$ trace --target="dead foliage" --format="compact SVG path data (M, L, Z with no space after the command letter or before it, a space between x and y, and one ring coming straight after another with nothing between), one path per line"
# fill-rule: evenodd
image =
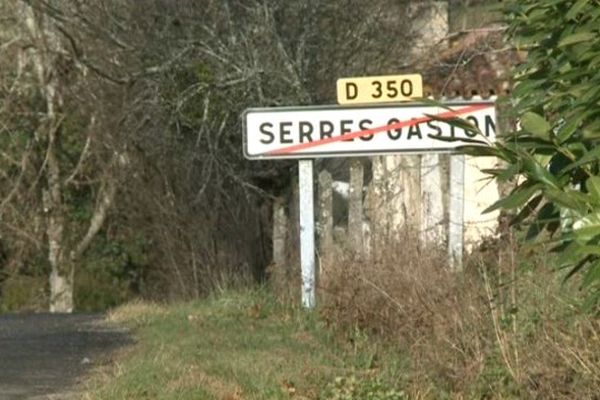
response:
M552 399L595 398L600 391L600 325L598 319L579 307L571 287L562 284L544 259L529 260L522 258L509 239L494 243L485 251L471 256L463 271L452 271L447 268L445 252L404 245L418 242L406 237L388 242L384 254L367 260L354 258L340 259L336 266L320 284L321 316L333 327L343 333L364 331L371 340L384 341L397 350L399 359L409 357L406 381L399 384L407 386L412 398L513 398Z

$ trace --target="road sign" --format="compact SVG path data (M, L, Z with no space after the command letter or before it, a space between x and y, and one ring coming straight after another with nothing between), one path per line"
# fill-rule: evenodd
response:
M496 132L496 119L494 99L476 101L446 102L443 107L432 105L411 103L391 105L342 107L336 106L306 107L256 108L246 110L243 115L245 156L250 159L311 158L376 155L401 153L452 152L458 147L466 145L462 140L448 141L450 139L471 139L494 142ZM481 135L442 122L437 119L452 119L458 117L463 118L480 129Z
M410 74L408 75L393 75L366 77L342 78L337 80L337 99L339 104L355 104L374 103L406 101L415 98L423 97L422 82L422 78L420 74Z

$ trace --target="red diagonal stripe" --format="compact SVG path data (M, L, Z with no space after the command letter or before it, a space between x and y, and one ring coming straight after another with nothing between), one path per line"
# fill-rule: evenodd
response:
M340 141L372 135L390 130L399 129L416 125L427 122L434 118L425 116L420 118L408 120L365 130L357 131L342 135L325 138L310 142L287 146L279 149L274 150L264 153L268 155L280 155L293 153L302 150ZM439 119L450 119L460 115L466 114L494 106L494 104L478 104L472 105L455 110L447 111L434 116Z

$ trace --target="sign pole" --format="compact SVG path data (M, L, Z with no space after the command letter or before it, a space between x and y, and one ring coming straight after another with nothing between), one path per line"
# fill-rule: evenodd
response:
M450 204L449 209L448 249L449 263L451 269L456 270L461 270L463 265L464 216L464 200L465 168L465 155L450 155L450 191L449 200Z
M309 309L314 308L315 304L315 234L314 211L313 180L313 160L299 160L299 203L300 225L300 256L301 260L302 294L302 306Z
M410 98L421 90L421 76L413 76L389 76L342 80L338 81L338 102L345 104L357 104L350 106L321 106L250 108L244 111L242 118L244 137L244 154L247 159L258 160L295 158L299 160L299 196L301 287L302 306L308 309L315 308L316 297L314 196L313 191L313 158L372 156L384 154L409 153L451 152L464 144L460 139L471 139L470 131L440 122L462 116L477 127L489 142L494 142L496 134L495 104L493 99L474 101L446 101L443 106L415 103L388 104L375 107L362 104L369 98L369 103ZM451 267L458 270L462 267L464 203L464 157L451 157L452 176L448 256ZM346 99L340 99L340 88ZM447 138L457 139L449 142Z

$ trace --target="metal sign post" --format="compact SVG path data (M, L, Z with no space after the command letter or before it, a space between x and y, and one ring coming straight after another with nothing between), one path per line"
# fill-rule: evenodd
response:
M450 187L449 202L450 202L449 211L448 251L449 261L450 267L455 270L461 270L463 262L464 216L464 188L465 166L465 155L452 155L450 158Z
M349 157L391 154L419 154L453 152L464 144L460 139L469 139L469 143L474 144L473 139L480 139L480 145L495 141L496 131L495 104L493 99L486 100L446 102L441 106L427 104L409 103L372 106L331 106L256 108L247 109L243 114L244 152L246 158L258 160L294 158L299 160L299 179L300 245L302 288L302 305L309 309L315 307L315 231L313 187L313 158L330 157ZM464 156L452 157L451 166L452 174L451 191L449 252L450 264L459 270L462 264L464 199ZM379 93L378 89L384 82L390 100L399 96L403 81L406 90L409 80L396 77L374 77L367 81L355 80L341 82L343 88L357 92L347 92L350 100L362 93L375 90L370 96L378 100ZM463 118L479 129L482 135L477 137L469 130L442 122L456 118Z
M315 233L313 183L313 160L300 160L298 164L299 166L299 204L300 226L300 247L302 290L302 303L303 307L311 309L315 306Z

